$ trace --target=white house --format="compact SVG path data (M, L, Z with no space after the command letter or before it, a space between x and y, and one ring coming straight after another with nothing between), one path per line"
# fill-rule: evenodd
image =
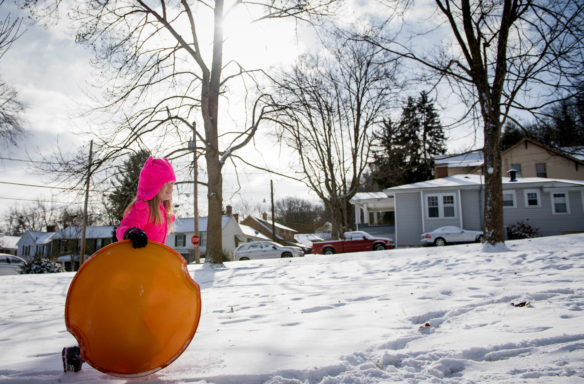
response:
M194 218L176 218L173 228L167 237L165 244L174 249L186 258L189 262L193 260L191 256L194 252L194 247L190 240L194 234ZM226 255L231 255L237 246L243 242L248 241L249 236L245 235L241 227L238 223L235 215L222 215L222 240L223 250ZM203 257L206 253L207 239L207 217L200 217L199 221L200 252Z
M52 239L56 234L56 232L26 231L21 237L17 243L18 250L17 251L17 255L22 257L28 260L33 258L34 256L47 257L51 256L52 252Z

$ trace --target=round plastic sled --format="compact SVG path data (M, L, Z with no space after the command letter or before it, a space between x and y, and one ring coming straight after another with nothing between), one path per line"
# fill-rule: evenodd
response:
M172 249L160 243L150 241L145 248L133 249L130 240L114 243L101 249L90 257L81 267L70 284L65 307L65 321L68 330L78 341L83 359L97 370L112 375L126 377L145 376L166 367L179 357L189 344L195 334L201 314L201 298L199 285L193 281L188 272L186 261Z

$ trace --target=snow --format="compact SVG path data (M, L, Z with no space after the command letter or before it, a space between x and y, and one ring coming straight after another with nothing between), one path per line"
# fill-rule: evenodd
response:
M480 244L425 248L417 248L337 255L307 255L302 258L232 262L224 268L210 268L204 265L189 265L189 271L201 286L203 309L198 331L187 350L170 366L151 375L131 382L246 384L361 383L584 383L584 233L505 242L507 250L484 252ZM60 348L75 344L74 338L66 331L63 316L65 299L73 272L45 275L0 276L2 307L0 314L0 383L123 383L129 380L108 376L86 365L80 373L62 373Z

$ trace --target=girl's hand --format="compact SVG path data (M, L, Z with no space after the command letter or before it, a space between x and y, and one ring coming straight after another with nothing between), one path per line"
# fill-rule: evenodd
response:
M146 246L148 241L147 235L141 229L134 227L127 230L124 235L124 240L128 239L131 240L133 248L141 248Z

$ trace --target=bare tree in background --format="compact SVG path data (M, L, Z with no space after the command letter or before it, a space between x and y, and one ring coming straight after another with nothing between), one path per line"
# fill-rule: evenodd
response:
M0 140L6 142L16 144L16 138L24 132L22 119L20 115L24 109L23 105L18 99L16 90L0 78ZM19 18L12 18L9 13L0 22L0 61L12 45L21 35L22 20ZM5 0L0 0L0 7L4 6Z
M485 209L484 218L485 241L491 245L504 242L505 237L503 221L502 194L502 179L504 175L501 164L500 148L501 130L507 120L516 120L510 115L514 112L527 112L535 114L551 103L575 97L578 85L582 84L584 43L584 3L579 0L507 0L501 1L435 0L436 14L426 15L429 26L425 34L418 28L415 35L410 36L408 42L400 44L395 39L385 40L374 37L366 38L377 47L382 47L438 74L441 80L447 81L468 107L469 112L475 112L482 124L484 140ZM444 26L451 33L440 50L436 49L437 45L436 36L440 36L440 26ZM410 5L418 11L423 4L418 1L389 0L385 3ZM441 23L433 23L441 16Z
M352 221L350 200L358 190L363 172L370 159L370 145L372 128L379 123L388 111L396 93L395 72L398 65L383 50L348 38L335 37L319 56L304 56L289 73L282 74L276 82L278 103L287 107L278 117L276 122L281 128L282 139L297 152L300 165L305 176L304 183L320 197L332 217L332 236L337 238L350 227Z
M218 119L220 115L220 95L229 98L228 85L239 79L245 88L253 78L253 72L235 62L223 63L223 51L225 38L222 26L233 21L228 16L235 8L247 7L257 20L290 17L302 19L325 14L330 6L337 0L318 0L311 2L293 0L259 1L233 0L197 1L86 0L75 2L74 18L80 23L76 41L92 46L104 73L113 73L114 77L107 83L106 108L108 115L123 116L115 132L106 136L100 132L94 140L97 149L95 169L103 167L133 146L150 150L154 154L164 151L170 159L189 154L186 143L195 134L201 146L196 149L198 154L205 156L207 172L208 204L207 247L206 262L222 264L221 217L223 200L222 181L222 169L228 159L250 141L258 129L258 125L272 109L269 95L263 95L247 100L247 120L234 129L222 128ZM77 180L84 180L89 168L85 167L82 153L77 160L62 163L77 166ZM74 169L61 168L61 172L71 173ZM201 118L203 125L196 125L197 116ZM203 41L200 36L209 36L210 41Z

